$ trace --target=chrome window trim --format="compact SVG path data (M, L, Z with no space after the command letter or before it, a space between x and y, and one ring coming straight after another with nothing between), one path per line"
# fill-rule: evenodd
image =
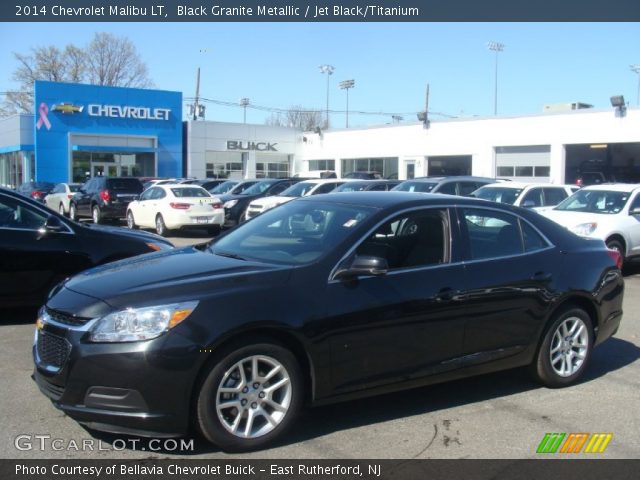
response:
M386 222L391 219L407 213L432 209L442 210L446 210L446 214L448 219L448 224L449 258L449 262L441 264L431 265L426 265L418 267L407 267L390 270L386 275L394 274L398 272L405 272L437 267L448 266L465 262L457 262L453 263L450 261L452 256L451 245L452 245L451 224L450 205L432 205L426 206L422 206L410 207L397 212L392 213L379 222L356 241L343 257L339 260L329 274L328 283L341 283L343 280L335 279L334 277L340 265L371 235ZM359 278L370 278L368 275Z
M336 264L330 273L328 280L328 284L337 283L342 283L342 280L334 278L339 266L349 257L362 242L376 231L380 226L393 217L418 210L433 209L447 210L447 214L449 218L449 257L452 258L452 248L451 209L463 209L467 208L493 211L513 216L520 222L524 222L532 228L540 235L547 244L546 248L515 254L511 254L495 257L490 257L479 259L471 259L434 265L426 265L418 267L411 267L394 269L389 271L385 276L394 275L400 273L410 273L415 271L445 267L472 264L483 262L521 257L527 255L535 254L557 248L538 228L526 219L516 213L489 206L457 205L435 205L426 207L424 206L408 208L392 214L386 217L372 228L356 242ZM375 276L362 276L361 279L371 278ZM521 233L523 229L519 226Z

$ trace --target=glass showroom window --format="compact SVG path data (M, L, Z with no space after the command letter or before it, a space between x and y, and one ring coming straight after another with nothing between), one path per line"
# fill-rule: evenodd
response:
M308 168L309 171L323 170L321 171L335 171L335 159L324 159L322 160L309 160L308 163L309 167Z

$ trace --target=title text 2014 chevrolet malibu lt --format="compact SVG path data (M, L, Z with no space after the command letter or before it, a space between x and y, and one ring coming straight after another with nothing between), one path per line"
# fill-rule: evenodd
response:
M36 383L58 408L88 427L112 432L170 436L188 433L192 421L207 439L229 451L256 449L282 435L304 403L319 404L407 388L458 377L527 365L538 380L549 388L574 384L585 371L593 347L614 334L621 322L624 282L618 267L619 253L607 249L602 241L580 238L534 212L475 199L399 192L360 192L316 196L295 200L261 215L207 245L154 253L88 270L54 288L39 316L34 347Z

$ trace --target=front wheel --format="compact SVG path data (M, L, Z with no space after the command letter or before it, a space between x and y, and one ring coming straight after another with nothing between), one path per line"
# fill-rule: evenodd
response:
M303 388L302 374L296 358L290 351L278 345L270 343L256 343L229 351L215 362L203 381L198 392L196 413L197 425L206 439L227 451L246 451L260 448L281 436L288 426L292 423L302 404Z
M592 351L594 340L591 317L583 310L577 307L561 311L555 317L546 333L537 353L532 369L533 375L539 382L548 387L555 388L565 387L574 383L581 377L585 370Z
M624 265L625 259L625 253L623 244L618 240L614 239L609 239L611 240L607 240L606 245L610 250L614 250L618 252L620 254L621 260L622 265Z
M66 214L63 203L60 203L59 206L58 211L60 215L65 216L66 216Z
M127 227L132 230L137 228L133 214L130 209L127 213L126 217Z

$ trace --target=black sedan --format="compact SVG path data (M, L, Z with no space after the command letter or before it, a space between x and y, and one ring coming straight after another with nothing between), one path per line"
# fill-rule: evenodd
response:
M621 322L624 285L617 252L607 250L603 242L580 238L534 212L474 199L398 192L359 192L303 197L268 211L208 244L133 258L90 270L63 283L54 291L40 313L34 347L35 381L56 407L91 428L118 433L164 436L185 434L194 424L208 440L230 451L260 448L285 432L304 403L322 404L526 365L536 379L549 388L574 384L585 372L593 347L613 335Z
M122 229L79 224L67 219L37 202L5 189L0 189L0 308L8 307L41 306L49 290L57 283L65 278L88 268L107 262L157 250L172 248L171 244L160 237L142 232L132 232Z

